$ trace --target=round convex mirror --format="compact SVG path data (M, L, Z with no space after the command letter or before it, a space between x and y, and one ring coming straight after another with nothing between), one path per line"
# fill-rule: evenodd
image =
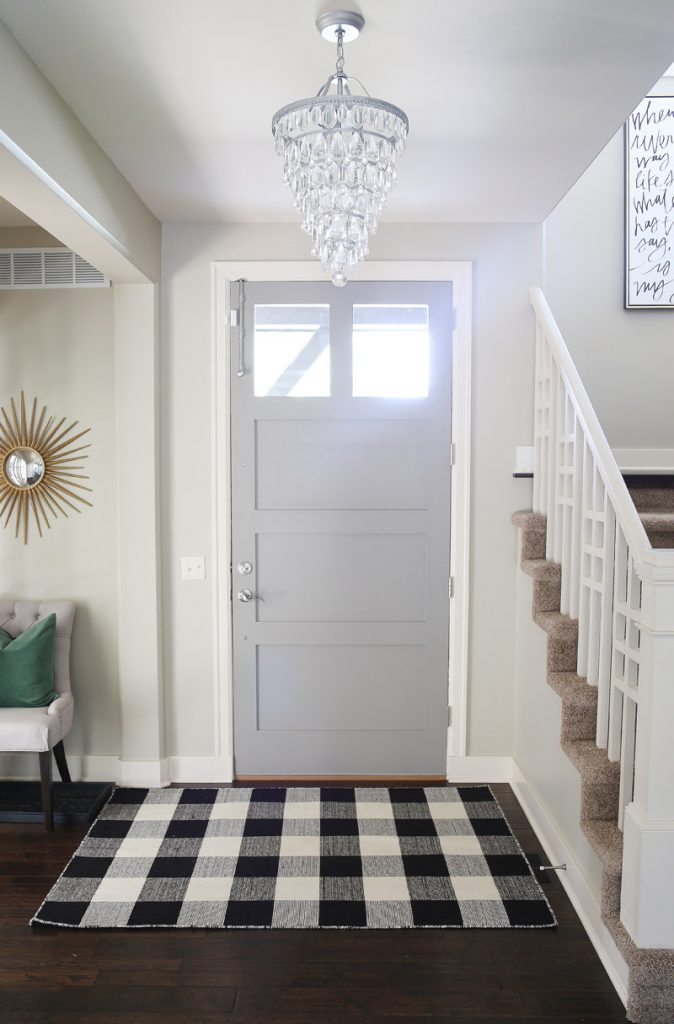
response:
M17 447L10 452L4 462L4 474L9 483L18 489L30 489L40 482L44 474L45 466L43 459L39 452L30 447Z

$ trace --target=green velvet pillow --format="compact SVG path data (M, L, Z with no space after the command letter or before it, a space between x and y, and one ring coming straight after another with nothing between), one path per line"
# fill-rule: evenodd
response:
M0 707L8 708L45 707L59 696L54 690L53 667L53 654L56 626L56 615L52 614L38 621L15 639L5 630L0 627Z

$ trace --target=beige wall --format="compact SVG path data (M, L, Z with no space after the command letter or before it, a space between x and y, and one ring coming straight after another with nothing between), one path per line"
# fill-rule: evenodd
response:
M383 225L372 244L371 259L474 260L473 446L469 754L511 754L513 743L514 665L514 610L512 590L515 536L509 520L512 510L530 506L530 483L512 479L515 445L528 442L532 428L533 318L528 303L528 286L540 282L540 227L529 225ZM212 512L213 446L212 439L211 260L307 259L310 245L297 224L287 225L165 225L163 232L162 317L162 375L165 653L168 754L185 756L213 755L213 611ZM207 579L204 584L180 580L180 555L206 555Z
M42 247L46 248L63 247L63 243L36 225L34 226L8 227L0 227L0 248L21 248Z
M120 750L120 715L117 673L117 506L115 434L113 314L111 289L0 290L0 404L4 405L23 388L29 401L36 395L52 414L78 420L83 427L92 427L89 465L94 507L56 520L41 540L35 531L25 547L9 530L0 530L0 588L4 597L72 598L77 605L72 654L73 688L77 698L74 725L65 749L78 754L118 754ZM6 770L5 759L0 756L0 775Z
M620 130L547 219L544 226L545 252L544 291L610 443L615 448L674 448L674 405L671 394L674 371L674 314L667 310L624 310L624 167L623 134ZM674 93L674 79L663 79L655 91Z

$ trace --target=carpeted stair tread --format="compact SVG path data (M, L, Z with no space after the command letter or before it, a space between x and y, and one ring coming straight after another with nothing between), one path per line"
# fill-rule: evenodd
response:
M560 605L561 581L561 567L557 564L544 558L525 558L521 563L523 571L532 577L533 581L532 612L534 619L538 613L558 612ZM543 548L543 539L535 535L535 546Z
M588 684L585 678L579 676L574 672L553 672L548 673L548 683L564 700L584 707L596 709L597 703L597 688Z
M640 512L640 518L651 544L655 548L674 548L674 512Z
M634 973L635 980L642 980L645 972L650 972L654 969L667 971L671 977L674 973L674 950L662 948L638 948L617 916L613 919L609 916L604 922L610 929L615 942L621 952L630 963L630 968Z
M674 512L674 476L651 476L646 477L626 476L626 483L635 506L640 513L661 512Z
M667 489L653 488L647 489L631 488L630 493L638 513L659 513L674 512L674 489Z
M674 1018L674 1003L672 999L672 979L674 975L674 951L667 949L643 949L636 946L621 922L617 913L601 916L617 947L629 967L629 983L627 1007L627 1020L637 1022L647 1022L647 1024L670 1024Z
M630 493L637 509L641 513L660 512L674 512L674 489L652 488L654 489L632 489Z
M622 833L615 822L595 820L585 822L583 826L584 833L605 869L615 874L620 875L622 871L623 838Z
M535 579L557 580L561 580L561 566L556 563L543 559L524 559L521 564L522 570L528 575Z
M547 526L547 520L545 515L528 510L519 510L512 513L511 520L514 525L523 528L531 529L545 533Z
M609 761L605 752L597 747L593 740L575 740L564 744L564 749L570 759L578 769L583 779L587 779L594 784L619 785L620 763Z
M570 635L577 634L578 626L576 621L558 611L546 611L535 614L534 620L539 627L549 634L554 632L558 632Z
M577 663L578 622L557 611L537 611L535 595L534 596L533 621L547 633L547 672L560 672L575 671Z
M597 689L587 684L586 680L580 677L574 672L553 672L548 672L548 683L562 700L562 714L560 738L561 743L577 740L594 740L596 732L597 710Z
M523 560L541 560L545 558L546 550L546 517L530 511L520 511L513 513L511 519L512 523L522 530L521 547L521 556Z
M561 747L579 772L581 779L581 799L580 818L581 828L587 821L617 821L619 805L620 767L618 763L609 762L604 751L598 749L593 739L566 740L561 739Z

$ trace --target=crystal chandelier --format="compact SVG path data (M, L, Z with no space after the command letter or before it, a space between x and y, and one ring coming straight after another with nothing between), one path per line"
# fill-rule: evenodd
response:
M343 43L356 39L365 22L362 15L349 11L335 11L320 16L315 23L323 37L337 43L336 69L315 97L295 101L278 110L271 121L277 152L284 162L284 179L292 191L295 206L303 216L303 227L313 238L312 254L320 259L323 269L332 273L332 281L337 287L346 284L347 276L368 254L368 237L376 231L377 218L397 177L396 163L404 148L408 132L408 119L403 111L388 102L370 97L361 82L345 73ZM356 82L366 95L352 94L348 82Z

